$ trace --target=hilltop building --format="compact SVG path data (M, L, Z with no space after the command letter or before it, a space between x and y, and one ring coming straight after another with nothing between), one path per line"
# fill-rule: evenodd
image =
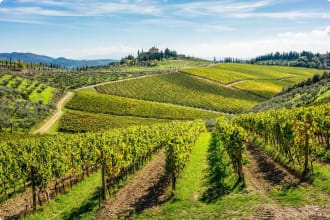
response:
M154 54L159 53L159 49L154 46L155 47L150 48L149 51L150 54Z

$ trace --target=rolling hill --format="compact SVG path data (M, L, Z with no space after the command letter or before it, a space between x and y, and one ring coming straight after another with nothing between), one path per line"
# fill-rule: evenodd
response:
M73 68L89 66L104 66L116 61L116 60L111 59L83 60L79 60L69 59L62 57L58 58L48 57L50 56L39 55L31 53L22 53L15 52L11 53L0 53L0 60L7 60L18 61L18 60L30 63L40 64L40 63L48 65L53 64L60 65L61 67L68 68Z

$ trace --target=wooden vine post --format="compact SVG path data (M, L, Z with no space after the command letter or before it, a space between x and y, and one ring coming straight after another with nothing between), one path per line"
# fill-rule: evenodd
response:
M107 191L106 174L106 163L103 149L101 152L101 167L102 165L101 169L102 183L102 199L105 200L106 200L107 195Z

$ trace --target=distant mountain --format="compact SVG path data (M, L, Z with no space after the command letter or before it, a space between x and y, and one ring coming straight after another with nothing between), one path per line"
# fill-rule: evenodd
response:
M49 65L50 64L56 64L66 68L73 68L89 66L89 67L94 66L102 66L106 65L110 63L116 62L116 60L110 59L85 60L77 60L69 59L62 57L58 58L54 58L47 56L34 54L32 53L20 53L14 52L12 53L0 53L0 60L7 60L18 61L18 60L30 63L40 64L40 63Z

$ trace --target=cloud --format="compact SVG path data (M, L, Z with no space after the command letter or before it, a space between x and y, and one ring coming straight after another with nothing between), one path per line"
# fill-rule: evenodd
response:
M43 0L38 1L34 0L16 0L16 7L6 8L6 14L14 13L14 14L18 11L23 15L30 15L53 16L105 16L111 14L116 14L120 13L127 14L144 14L155 15L160 13L160 9L155 3L148 1L134 0L136 1L104 1L100 0L92 1L81 0L65 1ZM30 6L24 6L25 4ZM34 10L30 10L33 8Z
M60 57L64 55L67 57L77 59L90 59L107 58L120 59L120 58L128 55L129 54L136 54L136 53L140 48L132 46L122 44L120 45L109 46L107 45L101 45L94 47L88 47L74 48L56 49L54 48L47 50L47 53L44 52L46 51L34 51L41 54L48 54L54 57Z
M330 44L330 25L328 27L305 32L301 32L293 33L295 32L278 33L275 37L248 41L206 42L193 45L177 45L175 48L181 52L194 56L207 58L209 59L215 57L224 57L228 56L245 58L249 58L268 53L278 51L300 51L304 50L323 53L330 50L329 46Z
M228 1L204 1L188 3L178 4L174 5L173 8L177 9L177 14L189 16L206 15L219 15L219 13L239 13L253 11L259 8L274 4L274 1L268 0L261 0L252 2L250 1L246 2L234 1L230 1L226 0Z
M330 13L319 12L303 11L286 11L282 12L267 12L269 13L263 12L256 12L244 13L234 14L230 14L231 17L242 18L262 18L281 19L291 19L310 18L321 18L325 19L330 18Z

